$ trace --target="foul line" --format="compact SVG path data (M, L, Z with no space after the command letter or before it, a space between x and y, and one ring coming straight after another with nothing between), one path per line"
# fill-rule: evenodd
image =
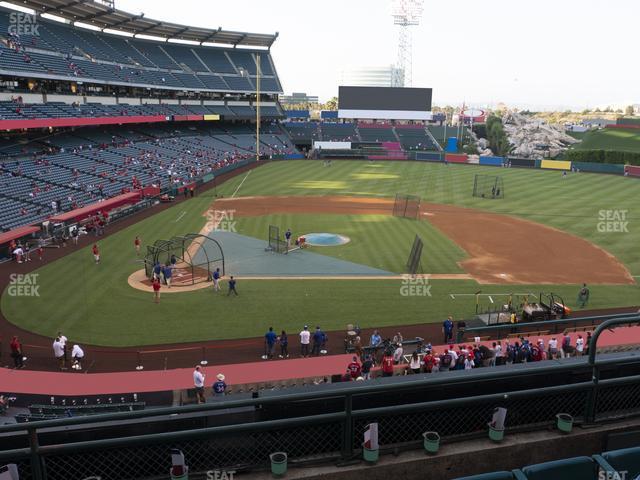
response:
M233 193L231 197L232 198L234 198L236 194L244 183L247 178L251 172L253 170L249 170L244 178Z
M186 214L187 213L186 211L182 211L180 215L175 219L177 220L174 220L174 223L176 223L182 219Z

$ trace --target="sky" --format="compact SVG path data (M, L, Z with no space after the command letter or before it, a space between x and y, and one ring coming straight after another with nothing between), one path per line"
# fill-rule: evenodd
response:
M640 102L640 64L638 53L640 42L640 0L539 0L531 1L509 0L425 0L421 24L413 29L413 87L433 87L434 105L493 106L500 102L523 108L540 109L576 109L612 106L617 107ZM198 1L116 0L116 7L134 13L144 12L146 17L182 24L263 33L280 33L271 51L285 93L303 92L320 97L321 101L337 95L341 72L345 69L363 66L385 66L394 63L397 56L398 28L392 24L392 0L270 0Z

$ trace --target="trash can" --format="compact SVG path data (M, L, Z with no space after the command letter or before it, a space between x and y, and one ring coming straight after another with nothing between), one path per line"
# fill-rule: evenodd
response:
M376 464L379 458L379 449L370 449L364 446L364 444L362 445L363 451L363 458L366 463L371 465Z
M565 413L561 413L556 415L557 423L557 427L561 432L566 433L571 433L574 420L570 414Z
M287 462L288 458L286 453L282 452L277 452L270 454L271 468L272 475L277 478L282 477L286 474L287 470Z
M424 446L425 452L432 454L437 453L439 449L440 437L438 432L428 432L423 433L424 442Z
M504 429L498 429L490 426L489 431L489 438L493 441L498 443L502 441L504 437Z

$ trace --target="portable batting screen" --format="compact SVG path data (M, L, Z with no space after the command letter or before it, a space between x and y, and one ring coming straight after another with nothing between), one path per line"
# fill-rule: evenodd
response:
M473 193L473 197L500 199L504 198L505 193L504 190L504 186L502 177L482 174L476 174L474 178Z
M393 210L393 216L405 218L418 219L421 199L419 196L402 194L396 194Z
M285 253L287 250L287 245L285 240L280 237L280 228L277 226L269 225L268 238L268 246L266 250L278 253Z
M421 265L421 257L423 249L423 242L419 235L416 235L414 240L410 254L407 263L407 269L408 273L415 275L418 271Z

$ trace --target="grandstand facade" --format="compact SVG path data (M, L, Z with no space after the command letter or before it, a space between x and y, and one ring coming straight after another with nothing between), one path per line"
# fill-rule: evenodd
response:
M204 176L262 156L290 155L296 152L288 134L274 121L284 115L277 98L283 91L269 50L278 35L248 33L177 25L123 12L103 3L66 1L53 2L31 1L20 2L21 11L0 7L0 128L5 132L0 139L0 156L5 159L0 168L1 231L40 224L55 214L80 208L129 192L150 187L170 191L199 180ZM255 135L258 105L263 136Z

